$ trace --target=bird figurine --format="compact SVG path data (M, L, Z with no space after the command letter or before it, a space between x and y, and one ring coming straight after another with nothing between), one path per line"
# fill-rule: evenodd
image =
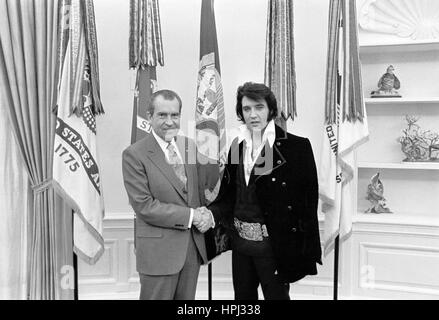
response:
M372 97L401 97L398 92L397 90L400 89L400 82L399 80L394 73L394 69L393 65L390 65L387 69L386 73L382 75L378 83L378 90L372 92Z
M383 184L379 178L379 172L371 178L371 182L368 186L367 195L366 199L372 203L372 207L366 210L365 213L377 213L375 214L384 213L391 213L390 209L386 207L385 199L383 195L384 191Z

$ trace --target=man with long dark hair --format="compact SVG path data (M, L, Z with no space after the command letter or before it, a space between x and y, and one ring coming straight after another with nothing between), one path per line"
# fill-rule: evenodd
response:
M230 228L232 241L232 268L235 299L258 300L257 286L261 285L265 300L282 300L289 299L289 284L309 275L317 274L316 262L321 264L321 250L317 216L318 190L317 173L312 148L308 139L289 134L274 123L278 113L276 98L272 91L263 84L248 82L238 88L236 110L237 116L244 124L240 129L240 135L232 142L218 197L209 207L218 223L224 224Z

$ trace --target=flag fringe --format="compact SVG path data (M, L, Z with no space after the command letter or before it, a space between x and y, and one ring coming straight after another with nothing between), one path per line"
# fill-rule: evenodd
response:
M148 67L155 67L159 65L164 66L164 59L159 5L158 0L130 0L130 20L129 43L129 69L145 69Z
M286 129L286 122L290 117L293 121L297 117L296 98L296 81L294 47L294 13L292 0L270 0L267 17L265 60L264 83L274 92L280 110L277 123Z
M341 120L353 123L357 121L363 121L365 116L360 61L359 57L358 30L356 14L356 5L354 1L340 0L331 0L329 13L327 62L326 89L325 124L333 124L338 123L338 119L337 102L341 100L336 92L344 92L344 98L341 107ZM341 84L338 78L338 72L340 64L343 66L343 80ZM343 61L340 63L339 49L343 44ZM340 29L342 29L342 39L340 39ZM340 85L343 90L339 90Z

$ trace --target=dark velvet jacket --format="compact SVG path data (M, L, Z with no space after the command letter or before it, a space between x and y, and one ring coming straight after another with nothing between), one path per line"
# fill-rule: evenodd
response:
M317 275L316 263L321 264L321 248L317 213L318 199L318 184L316 167L311 145L308 139L289 134L276 125L276 138L272 149L267 143L253 169L250 179L254 179L259 203L264 213L265 221L277 264L277 273L287 282L295 282L308 275ZM235 138L229 151L228 160L224 172L218 197L208 208L212 210L216 222L231 228L236 194L236 179L237 167L243 151L243 142L239 143Z

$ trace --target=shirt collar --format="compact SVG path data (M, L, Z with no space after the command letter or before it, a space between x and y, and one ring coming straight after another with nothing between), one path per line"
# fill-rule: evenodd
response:
M167 142L162 138L156 134L154 130L152 129L151 131L154 137L163 151L166 155L166 151L169 144L169 142ZM175 147L173 148L177 149L176 142L175 144L175 139L176 138L172 139L171 144Z
M267 140L268 142L271 148L272 147L274 143L276 137L275 126L274 120L271 120L267 125L262 138L262 142L264 145ZM238 138L239 143L245 140L247 145L252 145L251 140L251 132L247 127L245 124L239 127L239 131Z

